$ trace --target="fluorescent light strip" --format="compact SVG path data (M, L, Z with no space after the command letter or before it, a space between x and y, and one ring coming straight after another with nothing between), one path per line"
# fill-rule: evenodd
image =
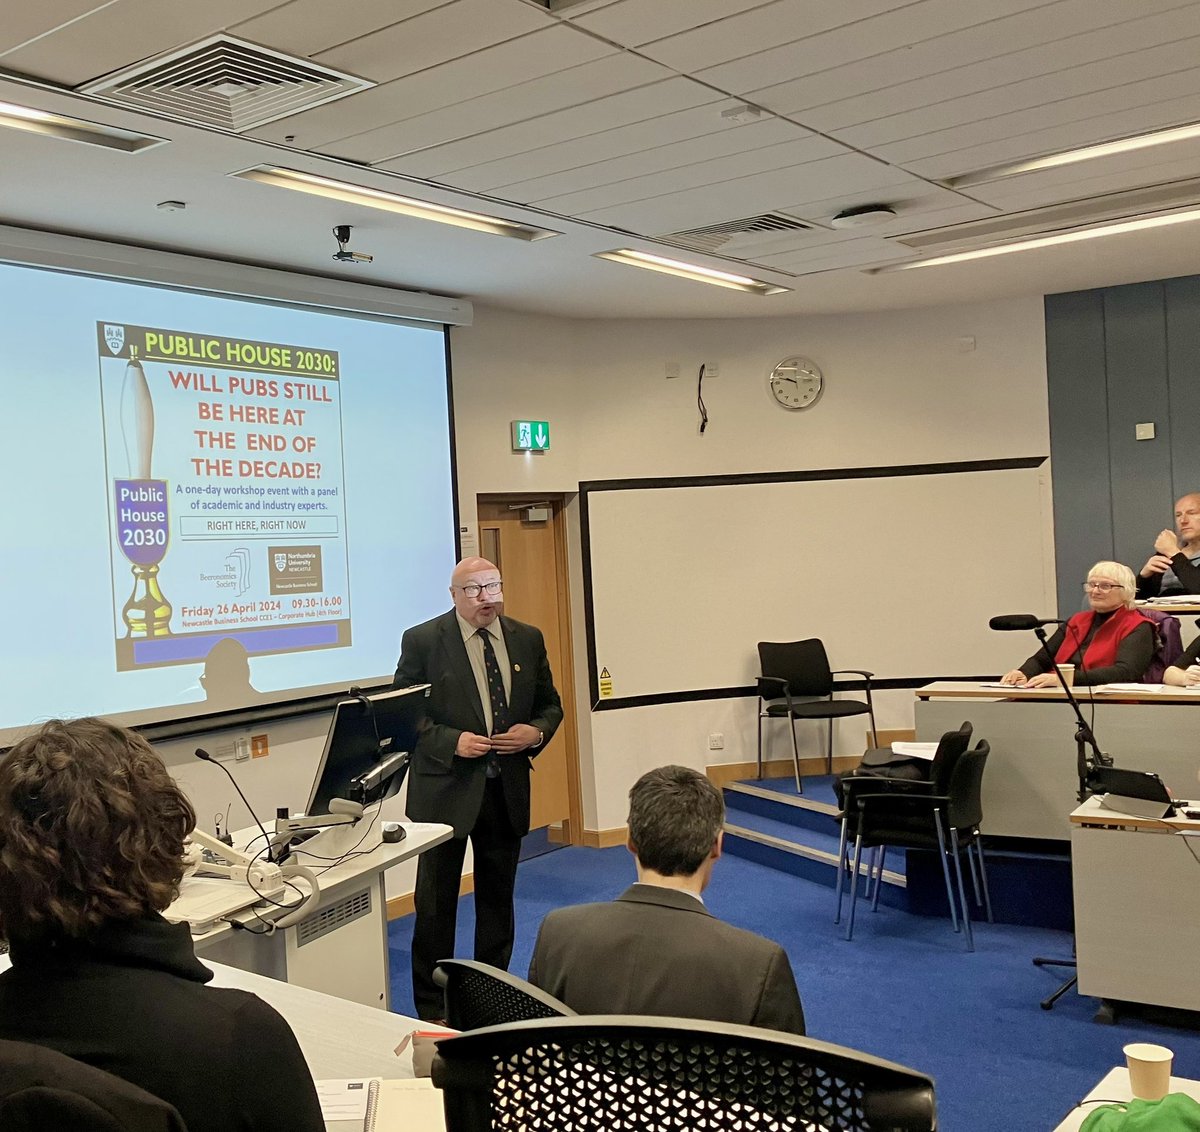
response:
M770 295L788 292L790 288L747 277L629 249L619 249L606 252L592 253L598 258L655 271L691 280L758 295Z
M956 263L1104 237L1200 220L1200 208L1182 212L1160 215L1129 221L1066 232L1044 237L1023 240L993 247L943 255L919 260L866 269L867 274L880 274Z
M944 179L942 183L950 188L961 188L1023 174L1120 154L1165 144L1200 138L1200 122L1058 153L1022 161L992 166L963 175Z
M385 191L368 188L312 174L275 166L258 166L229 175L237 178L409 216L522 240L533 241L560 235L559 232L411 198Z
M94 145L113 150L133 154L168 143L167 139L146 135L0 101L0 127L7 127L58 139Z

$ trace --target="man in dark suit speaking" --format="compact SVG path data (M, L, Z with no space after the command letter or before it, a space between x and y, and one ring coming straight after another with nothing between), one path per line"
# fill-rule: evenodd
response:
M554 687L542 634L534 627L502 616L503 596L500 571L484 558L466 558L454 568L450 588L454 609L404 632L393 688L431 683L427 722L416 744L408 777L407 815L414 821L451 823L454 837L419 856L415 895L416 921L412 949L414 1000L418 1016L427 1020L444 1016L443 996L431 977L437 961L453 956L459 888L467 837L471 839L474 857L475 959L506 970L514 940L513 892L521 839L530 830L530 762L551 738L562 719L561 701Z
M540 927L528 979L581 1014L650 1014L759 1026L803 1035L805 1031L801 1003L788 957L777 943L717 920L705 908L702 896L722 847L724 808L722 796L701 773L679 766L668 766L646 773L631 789L628 846L636 858L638 881L612 903L579 905L550 911Z

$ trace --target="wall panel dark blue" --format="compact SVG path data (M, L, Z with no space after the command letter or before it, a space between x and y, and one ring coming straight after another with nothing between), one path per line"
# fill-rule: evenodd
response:
M1138 571L1152 551L1156 533L1172 523L1172 503L1179 494L1200 489L1200 444L1196 443L1200 415L1200 276L1047 296L1045 306L1055 533L1060 614L1080 608L1079 582L1091 562L1112 557ZM1138 423L1153 423L1156 435L1153 440L1136 440L1135 428Z

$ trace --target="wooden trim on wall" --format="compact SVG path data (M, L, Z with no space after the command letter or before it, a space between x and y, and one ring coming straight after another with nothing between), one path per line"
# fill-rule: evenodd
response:
M709 765L704 769L710 781L719 788L732 782L752 779L757 776L757 762L748 762ZM772 759L763 764L763 777L767 779L792 777L794 773L794 763L789 759ZM826 771L826 760L822 757L801 757L800 762L801 776L824 775ZM860 755L835 756L832 763L834 775L856 767L862 759Z
M602 830L583 829L581 844L587 847L598 848L606 848L625 845L628 839L628 830L626 826L617 828Z

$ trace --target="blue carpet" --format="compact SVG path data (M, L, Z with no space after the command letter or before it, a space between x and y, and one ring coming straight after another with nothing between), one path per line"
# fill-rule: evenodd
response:
M846 943L832 923L832 892L826 887L785 876L771 869L727 855L718 864L706 900L714 915L780 941L790 956L804 1005L809 1034L917 1068L935 1078L942 1132L1028 1132L1051 1129L1110 1067L1122 1061L1121 1047L1129 1041L1152 1040L1175 1049L1175 1075L1200 1078L1200 1033L1134 1019L1110 1027L1091 1022L1098 1001L1069 993L1048 1013L1037 1004L1062 979L1058 971L1034 969L1033 955L1070 956L1072 939L1066 932L1011 925L977 925L975 954L969 954L944 919L915 916L890 908L873 915L861 904L853 942ZM511 971L525 975L539 923L547 910L566 904L613 898L634 879L632 859L624 848L595 850L571 847L522 863L517 884L517 937ZM413 1013L409 975L412 916L392 922L389 933L393 1009ZM460 901L458 954L469 954L474 924L472 900Z

